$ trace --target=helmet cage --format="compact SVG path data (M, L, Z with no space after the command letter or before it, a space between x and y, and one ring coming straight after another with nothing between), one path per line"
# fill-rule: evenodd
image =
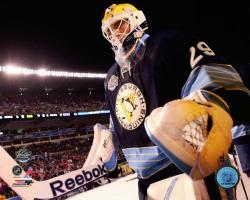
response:
M143 33L147 28L147 26L144 30L140 25L146 21L146 19L142 11L127 11L112 17L104 23L102 25L102 32L104 37L112 44L113 50L116 50L124 48L123 47L124 42L128 35L132 32L134 32L134 37L138 37L139 34L139 36L143 35L137 33L139 32ZM127 23L128 25L124 31L123 32L119 32L117 31L123 23Z

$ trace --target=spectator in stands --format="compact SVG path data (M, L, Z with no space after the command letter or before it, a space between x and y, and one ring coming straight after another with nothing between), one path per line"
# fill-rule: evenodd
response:
M41 95L37 94L36 95L28 94L21 96L17 94L6 94L1 97L0 108L0 115L21 115L34 114L32 115L39 114L50 114L50 113L54 114L66 112L94 111L101 110L105 109L105 101L101 98L89 97L85 95L75 94L69 95L59 94L52 94L48 96ZM12 107L14 109L8 109Z

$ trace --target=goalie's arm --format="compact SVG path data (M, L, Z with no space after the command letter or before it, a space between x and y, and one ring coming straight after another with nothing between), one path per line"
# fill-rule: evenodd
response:
M234 128L232 129L233 143L236 144L242 144L246 143L248 137L248 139L250 139L250 135L248 134L249 130L250 124L249 116L250 94L249 90L244 91L240 90L227 90L224 88L219 88L221 89L212 90L213 94L218 96L225 101L228 106L229 111L231 116L233 120L233 124Z
M223 88L213 91L213 92L218 95L226 101L228 105L230 110L230 114L232 117L235 125L245 124L249 124L249 113L250 97L250 93L245 92L240 90L226 90Z
M185 84L182 89L182 95L181 93L182 98L189 96L192 93L198 90L205 90L221 97L227 104L230 110L230 114L234 121L234 125L243 124L249 123L249 109L248 109L250 101L249 96L250 98L250 90L246 86L239 74L233 66L224 64L218 64L215 63L211 64L205 64L198 66L194 69L193 69L188 78Z
M233 143L235 145L240 144L242 149L243 148L245 149L243 153L248 152L248 147L247 141L249 141L250 137L249 131L250 123L250 119L249 115L250 109L249 110L250 100L250 92L247 93L247 92L239 90L226 90L223 88L221 88L214 91L213 92L218 95L226 101L229 107L230 113L231 116L233 120L234 125L233 123L234 128L232 129ZM243 145L247 146L243 147ZM249 165L248 168L249 170Z

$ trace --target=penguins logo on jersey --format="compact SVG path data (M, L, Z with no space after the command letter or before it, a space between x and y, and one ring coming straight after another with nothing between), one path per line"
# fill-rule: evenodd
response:
M122 127L128 130L132 130L135 129L141 125L145 118L146 114L146 104L145 99L142 93L139 88L135 85L131 83L127 83L122 85L118 92L118 94L116 100L116 115Z

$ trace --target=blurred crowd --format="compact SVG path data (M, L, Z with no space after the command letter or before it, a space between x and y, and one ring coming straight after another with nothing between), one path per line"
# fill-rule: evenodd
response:
M24 148L32 152L32 158L29 162L25 163L19 163L25 171L29 171L29 175L34 179L40 181L46 180L66 173L80 168L82 167L85 161L92 143L93 136L86 138L80 138L68 139L61 141L53 141L29 145ZM7 184L0 180L0 195L5 196L7 199L16 195ZM12 146L4 149L14 158L16 157L16 153L19 149L24 147L17 146L17 147Z
M79 135L73 138L65 138L57 140L50 140L39 143L32 143L24 146L20 145L16 146L6 146L5 148L8 153L15 159L16 153L19 149L24 148L32 152L32 159L26 163L19 163L26 172L28 172L31 177L36 180L41 181L47 180L57 176L62 175L71 171L79 169L82 167L87 157L91 147L93 139L93 133L88 135ZM9 198L17 195L4 181L0 179L0 200ZM106 176L106 179L93 182L83 186L80 191L85 191L101 185L105 182L105 184L110 182ZM124 168L120 164L117 168L117 174L115 177L125 176ZM119 160L125 160L122 151L120 151L119 156Z
M105 101L101 98L98 97L75 94L51 94L47 93L42 95L32 94L12 94L4 95L0 96L0 115L10 115L35 114L58 113L71 112L92 111L101 110L105 109Z
M29 149L32 153L32 160L26 163L20 163L20 164L26 172L29 167L33 168L31 175L35 180L43 181L66 173L70 171L78 169L82 167L85 161L91 146L93 140L92 136L87 138L79 138L79 137L71 139L66 139L62 141L53 141L29 145L25 147L28 151ZM17 152L20 147L15 147L5 148L9 154L15 159L15 152Z

